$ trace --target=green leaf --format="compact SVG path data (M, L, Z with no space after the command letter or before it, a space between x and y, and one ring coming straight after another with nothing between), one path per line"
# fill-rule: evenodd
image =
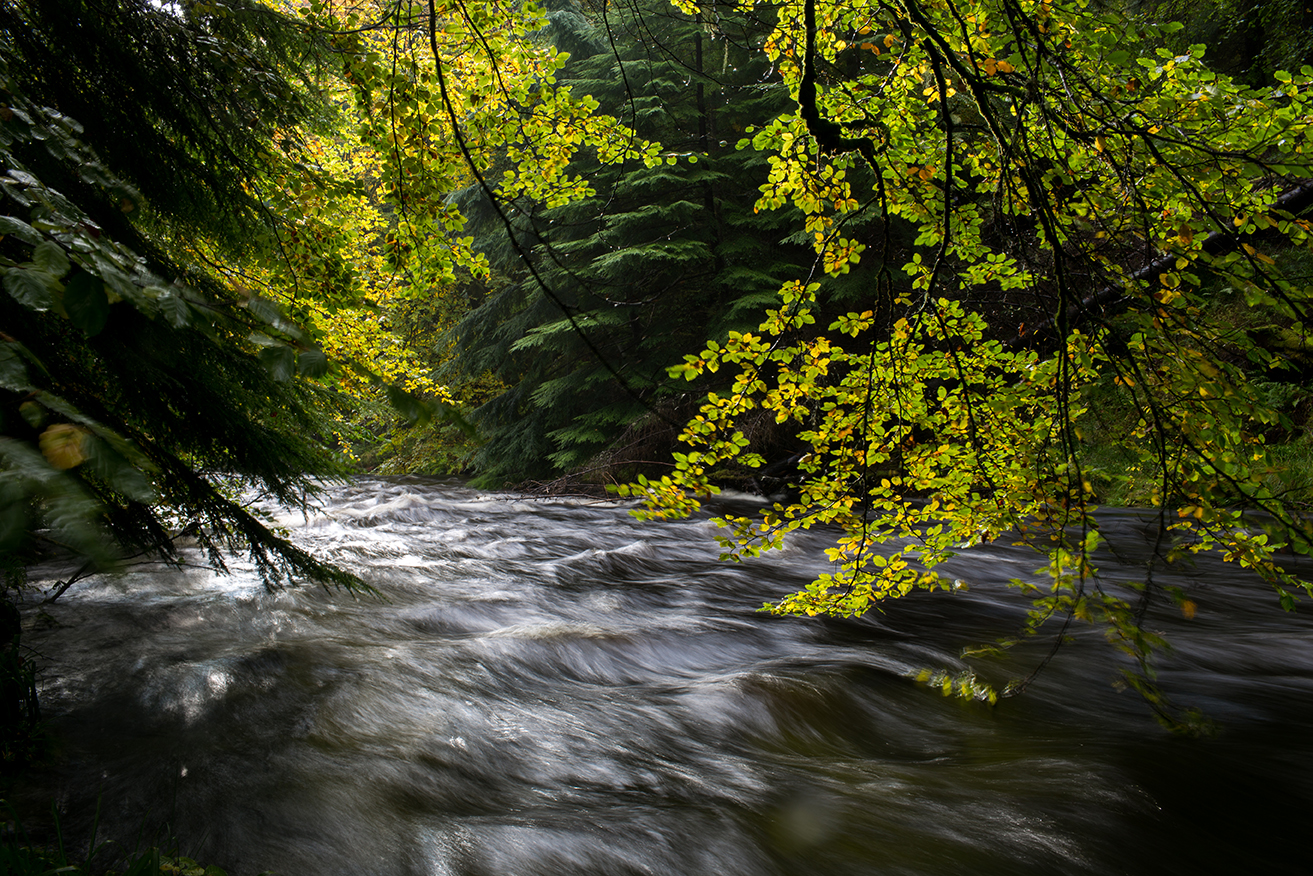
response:
M28 400L19 405L19 411L24 420L34 429L39 429L45 424L47 415L46 410L41 404L36 401Z
M328 371L329 362L326 354L319 350L307 350L300 353L299 358L299 368L301 373L308 377L316 378L324 376Z
M389 404L412 425L421 425L429 420L431 413L427 405L415 396L394 384L387 384L386 393Z
M97 276L78 270L65 286L64 304L71 322L89 336L95 336L103 330L109 313L109 301L105 291L104 284Z
M295 373L296 367L296 354L292 348L284 345L274 345L263 348L260 352L261 361L277 381L284 382L291 380Z
M158 299L158 305L160 312L174 328L182 328L191 323L191 310L186 300L175 292L171 291Z
M54 303L52 290L58 286L58 281L46 272L33 268L23 268L15 267L4 274L3 284L7 292L16 300L31 310L40 311L50 310Z
M61 278L70 270L70 262L63 248L58 244L49 240L37 244L33 252L33 261L35 265L57 279Z
M42 239L40 235L36 230L26 223L11 216L0 216L0 235L12 235L31 245L38 245Z
M24 391L30 388L27 372L22 353L17 343L0 343L0 387L14 391Z
M107 270L101 269L101 275L107 287L107 295L111 304L119 300L137 301L141 294L141 289L133 283L128 276L117 270Z

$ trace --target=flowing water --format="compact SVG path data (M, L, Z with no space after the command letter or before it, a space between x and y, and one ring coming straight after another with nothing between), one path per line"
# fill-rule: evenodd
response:
M463 876L674 874L1144 874L1313 872L1307 828L1313 781L1313 612L1281 613L1271 592L1233 568L1207 560L1176 573L1200 607L1192 621L1167 608L1148 620L1176 643L1160 678L1180 702L1200 707L1222 727L1213 739L1178 739L1158 728L1139 696L1111 685L1119 664L1095 633L1080 630L1025 694L994 707L939 696L908 677L920 667L958 667L961 647L1014 631L1025 605L1004 583L1039 566L1035 554L1013 546L981 548L953 562L968 591L913 595L862 621L773 618L755 610L825 570L822 535L801 536L782 552L741 564L719 564L706 520L644 524L609 504L520 500L433 481L363 479L332 489L318 512L284 519L300 543L359 572L381 596L356 598L309 587L267 593L249 569L224 577L205 570L147 570L85 581L51 606L26 606L24 642L40 652L43 705L61 740L56 762L27 793L58 796L70 838L83 831L101 799L101 837L174 837L183 850L239 874L457 874ZM1129 514L1108 519L1121 555L1102 564L1111 578L1131 578L1148 551L1143 524ZM1025 647L1000 673L1023 673L1045 650Z

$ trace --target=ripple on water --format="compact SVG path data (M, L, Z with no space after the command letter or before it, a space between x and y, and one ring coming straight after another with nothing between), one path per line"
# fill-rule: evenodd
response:
M1303 851L1267 840L1266 812L1302 812L1313 798L1313 667L1307 647L1313 621L1272 611L1269 598L1204 560L1182 577L1203 583L1195 625L1167 611L1153 619L1182 643L1163 664L1163 679L1198 697L1229 726L1214 741L1177 741L1159 731L1136 696L1108 684L1119 664L1081 633L1036 680L1033 694L994 708L931 694L907 677L920 668L961 667L961 647L1011 631L1025 605L1005 582L1033 567L1035 556L1008 546L979 549L956 561L972 590L902 599L877 618L839 623L769 617L755 610L827 568L816 534L792 538L788 551L740 564L718 565L706 520L646 524L607 504L517 501L451 484L363 479L329 489L317 510L284 516L301 545L359 570L380 595L355 597L308 588L267 593L247 562L235 561L232 576L157 568L89 578L56 605L26 610L24 641L42 655L42 696L62 738L61 759L45 780L65 804L70 837L88 829L98 795L116 803L103 811L101 834L124 838L166 824L189 849L234 873L525 876L536 874L718 874L791 876L1229 872L1302 873ZM999 675L1030 666L1020 657Z

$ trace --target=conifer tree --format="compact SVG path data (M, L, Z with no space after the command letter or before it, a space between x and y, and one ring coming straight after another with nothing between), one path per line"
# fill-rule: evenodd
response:
M665 370L706 339L756 321L755 313L774 299L782 278L805 268L810 248L787 240L796 217L790 213L759 213L752 208L766 167L758 155L733 149L746 124L782 111L788 95L772 82L756 48L768 27L726 5L693 17L660 3L636 2L553 12L551 36L574 54L560 75L563 84L598 100L604 110L632 124L640 136L663 144L665 161L657 166L578 164L597 192L593 197L551 209L523 201L514 204L522 251L532 251L530 272L496 223L486 223L480 239L495 268L506 279L455 329L462 353L455 364L471 377L490 369L509 387L476 413L487 441L473 461L487 483L502 483L549 477L584 466L632 425L677 411L687 387L672 385Z
M294 376L323 370L323 356L273 303L251 290L225 283L200 254L277 246L279 230L262 200L264 181L298 159L297 138L325 109L309 85L307 62L318 52L308 32L259 3L167 4L78 0L0 1L0 265L5 293L0 296L0 551L9 585L19 585L31 560L53 554L76 558L85 573L142 551L175 560L178 535L198 538L217 567L228 550L246 551L270 584L293 576L354 585L355 578L316 560L276 534L239 502L234 492L254 487L283 502L302 502L313 476L343 471L323 440L329 429L314 397L318 390Z

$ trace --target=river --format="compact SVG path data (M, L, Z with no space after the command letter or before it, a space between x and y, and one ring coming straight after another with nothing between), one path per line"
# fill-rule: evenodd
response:
M283 876L533 876L951 874L1313 873L1306 831L1313 794L1313 612L1282 613L1271 590L1219 561L1171 570L1199 607L1190 621L1167 606L1148 620L1175 643L1159 678L1181 703L1202 708L1221 728L1214 738L1182 739L1162 731L1136 693L1113 686L1119 663L1095 631L1080 628L1025 695L994 706L939 696L908 677L920 667L960 667L960 648L1013 631L1026 605L1005 583L1040 566L1037 555L1012 545L979 548L953 562L969 590L909 596L860 621L767 617L756 607L803 585L825 567L822 534L802 534L781 552L740 564L719 563L708 521L638 522L623 507L569 500L529 501L436 481L361 479L330 489L318 511L282 518L299 543L360 573L380 595L357 597L306 586L267 593L251 570L146 569L84 581L51 606L26 605L24 641L40 654L42 704L60 740L54 764L33 778L27 799L58 798L70 842L83 834L101 799L101 835L122 844L173 837L184 851L240 876L271 870ZM1141 521L1127 512L1107 519L1120 556L1102 558L1105 575L1133 578L1148 549ZM1000 672L1024 672L1044 651L1027 645Z

